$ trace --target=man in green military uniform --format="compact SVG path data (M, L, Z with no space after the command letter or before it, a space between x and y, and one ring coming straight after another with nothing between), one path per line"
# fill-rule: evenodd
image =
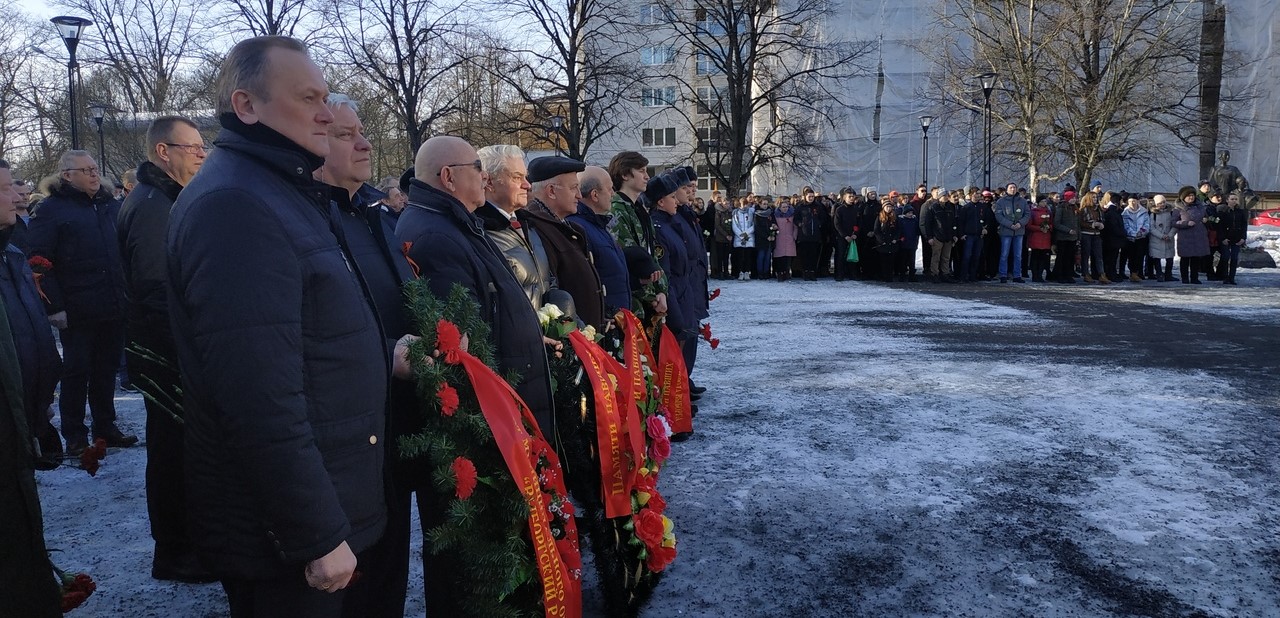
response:
M637 253L636 248L642 249L653 261L659 257L655 254L655 233L647 208L637 200L646 187L649 179L647 170L648 160L637 152L624 150L613 157L608 167L615 191L611 205L612 224L611 233L627 255L629 266ZM660 270L647 277L640 279L633 295L633 312L638 316L652 318L666 313L667 279Z

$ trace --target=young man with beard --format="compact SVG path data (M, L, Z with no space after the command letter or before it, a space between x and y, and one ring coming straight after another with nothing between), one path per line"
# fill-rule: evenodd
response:
M162 116L153 121L147 131L148 160L137 168L138 183L122 205L117 223L118 238L124 269L128 306L126 359L136 386L145 394L147 451L146 484L148 513L155 545L152 564L152 578L193 583L215 581L199 564L188 529L184 483L184 434L179 412L181 397L181 378L168 317L166 244L170 212L180 193L200 169L206 157L205 141L192 120L178 116Z

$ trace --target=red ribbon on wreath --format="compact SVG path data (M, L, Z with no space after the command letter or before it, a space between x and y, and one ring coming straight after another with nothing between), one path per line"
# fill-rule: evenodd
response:
M557 543L552 534L546 502L533 459L539 450L536 446L546 442L529 408L509 384L479 359L455 347L451 336L457 329L449 324L446 344L439 347L448 364L461 364L473 384L478 402L505 462L529 510L528 526L542 583L545 615L549 617L580 618L582 614L581 603L581 582L570 577L568 567L560 551L562 545L576 546L577 527L572 517L566 519L565 540L575 541L567 544ZM568 495L561 475L547 480L552 489L561 496ZM547 448L547 458L556 469L561 466L552 448Z
M571 345L582 363L585 373L592 385L594 394L598 452L600 457L602 498L607 519L632 515L631 492L636 471L643 463L643 437L635 435L640 432L634 396L629 386L627 370L599 346L588 339L579 330L569 333ZM617 376L619 388L615 389L609 375ZM639 449L633 438L640 438Z
M674 335L666 325L662 323L660 327L659 342L659 379L662 401L668 412L668 418L673 434L693 431L689 393L688 375L680 346Z

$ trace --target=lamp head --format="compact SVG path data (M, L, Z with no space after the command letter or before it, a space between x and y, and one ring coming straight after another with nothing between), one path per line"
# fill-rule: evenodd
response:
M929 115L919 117L921 128L927 131L933 121L933 117Z
M79 40L85 27L92 25L93 22L83 17L69 16L58 16L50 20L57 28L67 47L69 52L74 55Z
M993 72L988 72L979 76L985 97L989 98L998 77L998 74Z

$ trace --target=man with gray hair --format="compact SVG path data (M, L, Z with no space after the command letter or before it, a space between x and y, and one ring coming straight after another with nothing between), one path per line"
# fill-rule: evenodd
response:
M530 227L537 231L546 242L551 269L560 287L572 296L576 314L582 321L601 330L607 319L600 277L592 263L585 234L576 224L567 223L564 218L577 212L578 201L580 197L578 175L586 168L582 162L563 157L539 157L529 162L529 179L532 184L533 199L526 210Z
M331 152L329 131L335 120L323 75L302 42L288 37L264 36L241 41L227 54L215 82L216 107L222 127L210 156L174 205L168 235L168 302L177 353L183 375L187 486L193 534L202 563L222 581L233 617L304 616L334 618L342 615L345 595L361 554L383 534L386 518L383 470L385 411L389 373L408 375L400 345L393 351L381 335L375 309L331 214L328 189L311 176Z
M530 184L528 180L523 150L513 145L492 145L480 149L477 153L487 178L484 188L486 203L474 212L483 223L486 234L503 254L514 277L521 286L534 309L541 308L551 291L557 287L551 269L543 236L528 225L525 210L528 204Z
M114 402L116 374L124 348L126 291L120 253L116 240L116 223L120 205L102 184L99 166L87 151L73 150L65 152L59 162L60 175L49 196L41 202L31 220L28 235L31 259L43 258L51 264L48 274L39 280L50 322L61 331L64 361L60 400L61 428L68 454L79 454L89 445L89 429L84 422L86 401L93 419L93 437L104 440L108 446L129 447L137 443L137 436L125 434L117 427Z

